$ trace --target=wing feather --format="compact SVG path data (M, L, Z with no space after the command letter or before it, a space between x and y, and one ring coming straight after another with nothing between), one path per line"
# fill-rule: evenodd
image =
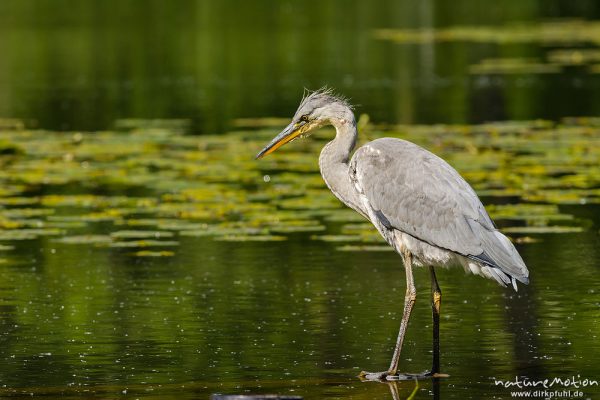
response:
M528 271L522 259L510 241L496 229L493 223L473 189L449 164L432 153L410 142L398 139L384 138L369 143L357 150L350 163L350 172L351 178L357 188L367 199L375 214L383 217L382 223L386 226L390 226L437 247L446 249L497 268L523 282L527 283Z

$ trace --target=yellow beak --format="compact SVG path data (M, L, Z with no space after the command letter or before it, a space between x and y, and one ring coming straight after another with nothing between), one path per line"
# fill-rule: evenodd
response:
M285 144L291 141L303 133L307 124L303 122L298 123L292 122L280 133L264 148L257 154L256 159L261 158L273 152Z

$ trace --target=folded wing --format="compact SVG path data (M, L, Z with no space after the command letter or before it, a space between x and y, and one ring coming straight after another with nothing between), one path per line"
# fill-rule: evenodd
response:
M430 244L476 260L500 270L524 283L528 283L528 271L522 259L511 242L497 230L473 189L449 164L432 153L410 142L398 139L384 138L370 142L357 150L350 163L350 176L356 187L367 199L370 205L385 225L401 231Z

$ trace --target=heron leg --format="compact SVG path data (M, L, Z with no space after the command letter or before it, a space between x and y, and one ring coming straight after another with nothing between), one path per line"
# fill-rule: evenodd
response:
M398 370L398 366L402 347L410 316L413 306L416 300L416 290L415 288L412 270L412 256L407 251L403 255L406 277L406 282L407 284L403 314L397 339L395 348L390 366L387 373L389 375L396 375Z
M371 373L363 371L359 374L359 378L366 381L387 380L397 380L414 379L418 375L410 374L398 374L398 366L404 338L412 309L416 299L416 291L413 278L412 267L412 255L408 252L403 252L403 257L406 275L406 280L407 284L403 314L392 360L388 371L383 372Z
M411 311L416 299L416 290L414 284L412 272L412 260L410 254L404 254L406 273L407 286L404 310L396 345L389 371L376 373L361 372L358 377L364 381L397 381L433 378L434 398L438 399L440 389L439 378L444 378L450 375L440 373L440 343L439 327L441 298L441 291L435 273L434 268L430 266L431 283L433 327L433 356L432 369L423 373L417 374L397 374L398 367L401 350ZM392 389L392 394L394 397L394 392Z
M433 266L429 266L429 268L431 279L431 293L432 297L431 301L433 325L433 358L431 374L439 373L440 369L440 342L439 329L440 317L441 295L441 290L438 284Z

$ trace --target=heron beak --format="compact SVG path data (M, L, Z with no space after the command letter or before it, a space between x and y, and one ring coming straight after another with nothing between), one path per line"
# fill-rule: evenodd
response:
M292 122L280 133L264 148L257 154L256 159L261 158L273 152L285 144L291 141L303 133L306 129L307 123L298 123Z

